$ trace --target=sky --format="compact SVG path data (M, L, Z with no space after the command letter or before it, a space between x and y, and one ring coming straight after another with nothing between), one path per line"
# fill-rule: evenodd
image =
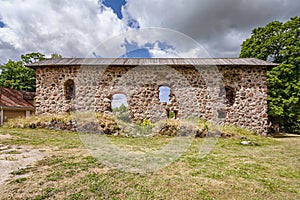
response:
M123 104L127 107L128 107L128 104L126 96L123 94L114 94L112 100L112 104L111 102L112 109L119 107ZM170 88L165 86L161 86L160 88L159 86L159 98L160 102L165 102L169 103L170 101Z
M53 53L57 53L65 57L238 57L242 42L249 37L253 28L263 26L272 21L277 20L284 22L295 16L300 16L300 5L299 0L177 0L61 0L0 0L0 64L5 63L9 59L18 60L21 54L33 52L39 52L49 56Z
M127 99L125 95L123 94L117 94L113 95L113 96L111 104L112 109L120 107L123 103L124 105L124 106L128 107Z

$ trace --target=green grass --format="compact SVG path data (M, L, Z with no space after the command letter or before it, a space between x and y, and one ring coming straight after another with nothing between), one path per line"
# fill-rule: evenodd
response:
M31 200L41 200L46 199L54 195L55 195L55 193L59 192L59 190L55 188L48 188L44 189L42 194L38 195Z
M1 128L0 130L0 134L8 134L15 137L12 138L14 139L8 139L1 141L2 144L15 145L31 145L39 147L47 146L54 147L58 147L59 149L76 148L83 146L77 134L73 132L63 131L57 131L53 130L41 129L36 130L32 129Z
M27 180L27 178L23 177L22 178L18 178L14 180L16 183L21 183Z
M23 179L9 182L0 196L3 200L10 194L14 194L15 198L32 199L150 199L276 199L300 199L300 137L276 139L258 136L254 135L247 131L230 127L226 130L236 136L232 138L219 138L211 152L204 158L199 157L199 150L205 139L198 138L193 141L187 152L169 166L154 172L142 174L129 173L109 168L92 157L85 149L76 133L63 131L53 131L38 129L33 130L25 129L8 129L0 128L0 134L11 134L13 138L2 140L1 143L6 144L31 145L37 148L46 148L54 149L51 154L36 163L34 167L26 169L26 173L32 172L30 176ZM173 139L169 137L158 137L136 138L117 137L109 136L109 140L121 148L137 151L150 151L159 149ZM242 137L256 144L251 146L241 145ZM15 171L15 175L23 172Z
M29 172L29 170L25 168L22 168L15 171L13 171L9 174L16 175L21 175L25 174Z
M51 181L57 181L62 178L62 173L58 171L57 171L55 172L54 172L46 176L46 180Z
M5 154L21 154L21 151L14 150L10 150L12 151L5 152Z

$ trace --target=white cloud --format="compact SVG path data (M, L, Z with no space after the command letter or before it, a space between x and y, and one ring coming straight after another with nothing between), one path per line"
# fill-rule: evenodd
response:
M85 57L94 48L112 36L125 32L128 28L126 24L115 15L111 9L105 8L101 13L96 0L62 0L58 1L36 0L26 0L22 1L16 0L2 0L0 4L1 16L1 20L6 23L6 28L0 28L0 63L6 62L9 58L18 59L20 54L34 51L38 51L45 54L58 53L66 57Z
M139 48L144 48L148 49L150 54L154 57L181 57L182 53L198 47L196 42L189 37L178 32L169 29L159 28L141 28L141 29L128 32L121 37L125 37L130 42L136 42ZM163 43L164 42L169 46L163 47L159 47L159 42ZM147 44L151 44L148 47Z
M132 30L125 33L119 35L108 40L96 49L95 51L97 55L103 55L106 57L118 57L122 55L116 52L111 49L117 49L120 45L125 43L125 38L128 44L134 44L129 51L134 51L138 49L147 49L152 57L157 57L155 58L164 57L201 57L205 58L210 56L203 46L196 41L186 35L176 31L168 29L160 28L141 28L137 30ZM159 42L162 43L163 47L159 46Z
M158 58L166 58L173 57L177 57L179 56L175 54L177 53L171 48L163 49L159 47L158 42L155 42L153 46L153 48L149 48L149 52L151 56L151 57Z
M225 57L238 56L242 41L249 37L252 29L275 20L285 21L291 17L299 14L300 7L299 0L255 0L251 1L241 0L175 0L171 1L163 0L127 0L127 4L122 10L124 18L120 21L112 9L102 6L101 10L97 0L62 0L58 1L50 0L0 0L0 19L6 26L0 29L0 63L6 62L9 58L18 59L21 54L38 51L47 55L58 53L66 57L84 57L91 54L93 49L98 47L95 52L103 57L117 57L126 53L123 45L125 37L129 41L135 41L138 47L142 47L149 43L153 44L157 41L166 42L175 48L162 49L158 46L148 47L150 54L156 57L171 57L178 55L182 57ZM131 29L128 25L128 19L136 19L142 29L134 33L123 33ZM150 30L145 31L146 27L163 27ZM172 28L177 31L167 31ZM187 36L193 37L195 41Z
M145 1L133 0L127 0L127 9L131 16L139 21L140 27L163 27L177 30L190 36L199 42L201 45L205 46L210 55L219 57L230 56L238 56L239 50L243 40L250 35L252 29L275 20L279 20L283 21L287 20L291 17L299 14L300 7L299 0L255 0L251 1L241 0L175 0L171 1L165 0L149 0ZM235 33L230 36L229 33Z
M127 99L125 95L123 94L115 94L114 96L113 94L112 104L111 102L112 108L113 109L119 107L123 104L127 107L128 107Z

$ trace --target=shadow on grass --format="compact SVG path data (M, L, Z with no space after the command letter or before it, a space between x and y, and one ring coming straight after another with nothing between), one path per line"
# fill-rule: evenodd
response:
M300 140L300 135L299 134L285 133L274 133L270 135L274 138L299 138Z

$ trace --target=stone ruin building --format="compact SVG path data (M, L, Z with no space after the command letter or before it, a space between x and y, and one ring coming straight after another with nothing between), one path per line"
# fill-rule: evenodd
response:
M222 120L226 123L244 127L263 135L267 134L268 130L267 99L266 70L276 64L252 58L205 59L191 58L187 59L179 58L120 58L114 59L92 58L63 58L59 59L47 59L28 66L36 70L36 97L35 102L36 114L44 114L65 113L75 111L90 111L112 113L112 99L115 94L125 94L131 120L136 121L147 119L153 122L166 118L172 111L174 118L197 117L202 117L208 120ZM168 101L160 101L160 87L169 88Z

